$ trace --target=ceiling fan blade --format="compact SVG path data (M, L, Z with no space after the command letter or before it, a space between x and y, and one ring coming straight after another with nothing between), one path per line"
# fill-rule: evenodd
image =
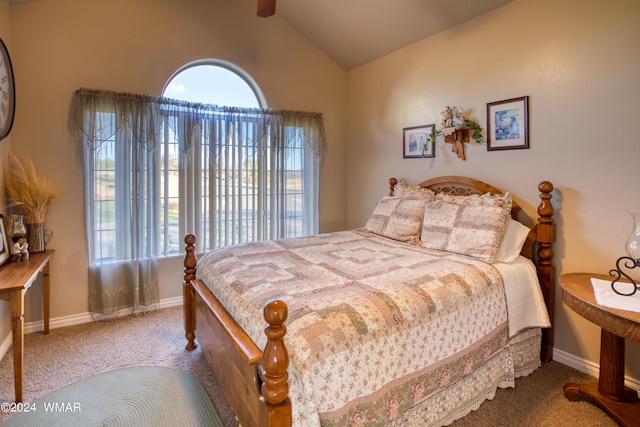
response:
M276 6L276 0L258 0L257 16L262 17L268 17L274 15Z

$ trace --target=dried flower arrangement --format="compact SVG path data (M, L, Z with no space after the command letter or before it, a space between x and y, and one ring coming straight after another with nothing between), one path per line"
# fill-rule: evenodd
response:
M13 154L9 152L9 158L8 167L4 171L4 177L6 193L11 204L19 207L29 223L44 223L47 209L50 205L58 199L60 195L58 190L54 183L48 179L38 175L32 162L28 160L23 163Z

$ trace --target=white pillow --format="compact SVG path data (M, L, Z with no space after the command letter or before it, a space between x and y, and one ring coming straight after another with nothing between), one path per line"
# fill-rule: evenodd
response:
M530 231L530 228L515 220L508 217L505 228L505 232L500 245L497 257L497 261L502 262L511 262L515 260L522 250L522 248Z

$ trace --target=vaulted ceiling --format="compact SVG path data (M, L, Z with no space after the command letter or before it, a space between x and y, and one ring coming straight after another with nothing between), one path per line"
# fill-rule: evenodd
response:
M449 28L505 5L514 0L276 0L276 15L283 19L347 70L351 69Z

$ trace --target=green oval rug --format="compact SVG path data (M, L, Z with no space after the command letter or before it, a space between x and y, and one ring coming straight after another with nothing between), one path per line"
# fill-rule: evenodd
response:
M15 413L2 426L38 427L69 426L133 426L138 427L147 426L162 427L189 426L224 427L205 389L188 373L172 368L152 366L139 366L119 369L102 373L77 381L39 398L32 402L26 402L21 406L30 412Z

